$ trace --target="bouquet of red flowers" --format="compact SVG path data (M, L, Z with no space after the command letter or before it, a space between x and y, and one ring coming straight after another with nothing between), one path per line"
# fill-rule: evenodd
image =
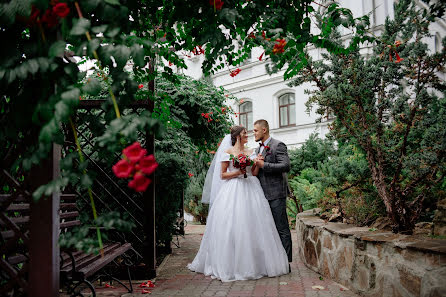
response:
M252 160L246 155L242 153L235 157L235 156L231 154L230 156L230 160L232 160L233 164L233 165L235 168L239 168L243 170L246 170L247 165L248 166L252 166L254 163L254 161ZM247 178L247 175L245 171L244 177L245 178Z

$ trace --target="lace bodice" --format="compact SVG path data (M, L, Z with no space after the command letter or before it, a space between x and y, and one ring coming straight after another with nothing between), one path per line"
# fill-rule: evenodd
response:
M239 170L239 169L234 167L233 164L232 160L230 160L230 154L226 153L223 153L221 157L221 162L228 161L229 161L228 173L229 172L231 172ZM254 160L257 156L254 150L253 153L248 157L252 160ZM252 176L251 170L251 166L248 166L247 169L247 174L248 176ZM243 175L241 175L236 178L243 178Z

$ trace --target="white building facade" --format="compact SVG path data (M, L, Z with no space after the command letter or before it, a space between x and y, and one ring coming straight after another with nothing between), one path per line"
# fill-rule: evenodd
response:
M224 88L228 94L235 96L238 100L231 100L227 103L236 111L240 113L233 121L246 127L251 131L255 120L264 119L269 122L271 136L284 142L290 148L298 147L305 142L311 133L317 133L323 138L328 131L328 123L326 119L316 124L316 120L320 116L315 114L314 110L307 113L305 104L309 95L303 91L312 88L309 84L291 88L287 86L288 81L283 80L283 71L273 75L268 75L265 68L265 61L259 61L259 56L263 53L263 49L257 48L252 51L250 59L243 65L237 67L242 71L232 78L228 69L219 71L211 77L215 86ZM340 5L351 10L356 18L368 14L375 35L379 35L382 30L386 16L393 17L393 8L394 0L340 0ZM431 50L436 51L440 50L441 42L446 30L446 22L441 20L431 26L432 40L427 41ZM197 79L202 77L201 66L202 56L196 56L185 60L188 68L184 73ZM309 47L309 54L316 60L320 58L321 50ZM256 146L251 132L249 138L248 146L252 147ZM348 31L340 32L348 38ZM364 48L363 52L365 53L371 49ZM426 7L421 1L419 5Z

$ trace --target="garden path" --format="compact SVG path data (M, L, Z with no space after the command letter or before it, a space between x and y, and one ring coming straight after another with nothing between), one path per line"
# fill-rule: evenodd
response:
M205 226L188 224L185 237L179 237L180 248L173 246L173 253L167 257L159 267L157 279L153 281L155 288L151 288L149 293L143 294L138 285L143 281L134 281L135 291L131 294L125 293L118 285L115 289L98 288L97 292L99 297L114 296L130 297L157 296L178 296L187 297L210 296L225 296L229 297L242 296L274 296L286 297L290 296L301 297L317 297L358 296L346 288L330 280L320 278L320 275L305 267L298 257L296 244L293 252L294 260L291 265L292 273L274 278L263 278L258 280L224 283L196 273L190 272L186 267L193 259L198 250ZM293 244L296 237L296 230L292 230Z

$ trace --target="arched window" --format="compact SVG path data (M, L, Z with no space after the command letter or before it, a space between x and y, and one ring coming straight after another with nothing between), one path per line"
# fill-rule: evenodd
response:
M280 96L279 99L279 119L280 127L282 127L291 126L296 124L295 100L295 95L292 93L287 93L285 94Z
M249 131L253 130L253 118L252 107L252 103L248 101L246 101L239 106L239 110L240 114L239 115L239 124L245 127Z

